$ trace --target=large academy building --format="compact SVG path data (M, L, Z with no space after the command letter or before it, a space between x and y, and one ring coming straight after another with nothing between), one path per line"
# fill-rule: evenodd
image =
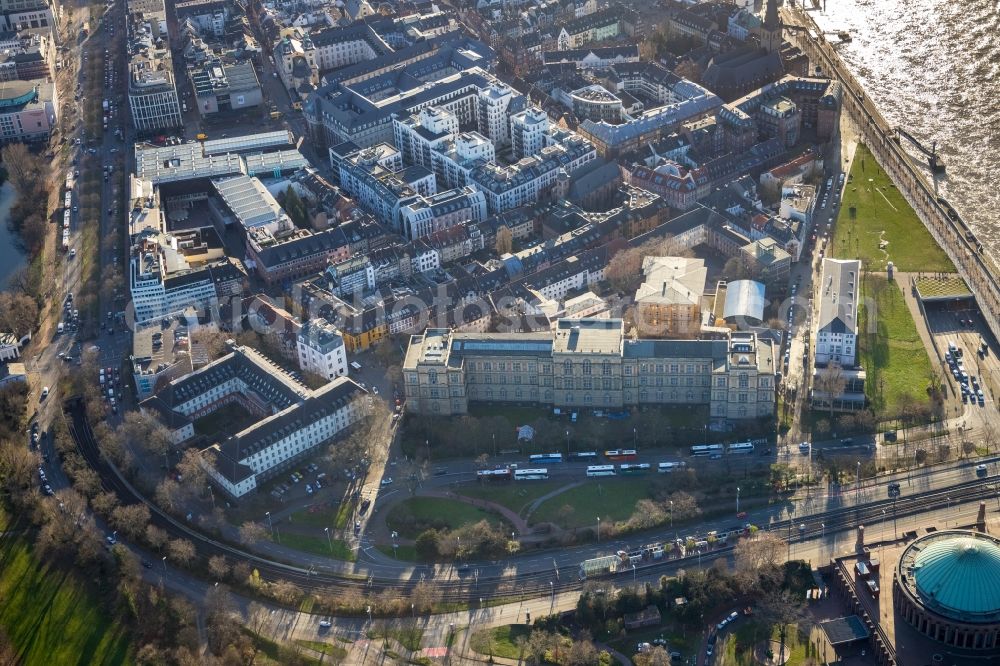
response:
M517 402L564 408L603 409L650 405L708 405L713 422L772 417L775 403L775 358L772 344L751 333L734 332L721 340L627 340L621 319L560 319L553 333L455 333L447 329L431 329L411 337L403 368L407 410L417 414L450 415L467 413L469 402Z

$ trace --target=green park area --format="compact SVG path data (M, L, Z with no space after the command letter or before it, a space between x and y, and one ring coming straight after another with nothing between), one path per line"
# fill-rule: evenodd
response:
M868 148L859 144L844 192L841 209L834 229L829 251L832 257L847 259L861 258L865 270L884 271L887 260L892 260L897 270L907 272L954 272L954 265L936 242L889 177L877 163Z
M595 528L598 516L608 527L614 522L625 521L632 515L639 500L648 498L652 495L649 481L639 478L613 478L593 481L576 486L541 503L531 515L530 520L533 524L544 523L553 523L565 529L588 527Z
M753 655L764 653L769 649L776 659L782 651L781 642L781 631L779 626L768 627L753 620L739 624L735 631L727 634L723 639L722 649L718 651L719 655L718 664L722 666L755 666L762 662ZM785 627L784 653L787 666L797 666L816 663L821 663L822 654L819 647L819 637L816 642L810 641L809 629L801 630L795 624ZM764 647L767 643L768 632L770 635L769 647Z
M897 283L888 281L883 275L867 274L861 283L862 306L859 310L859 360L867 373L866 392L876 413L885 416L894 416L904 411L912 413L915 409L929 405L927 390L932 374L930 361L913 319Z
M281 532L279 537L281 545L301 551L345 561L356 561L356 555L344 540L335 538L328 538L324 532L318 536L286 531Z
M540 498L567 485L566 481L539 481L530 483L485 484L464 485L457 491L461 496L488 501L505 507L521 516L525 514L530 505Z
M50 664L108 665L126 664L131 662L131 643L127 627L105 611L100 604L97 591L70 570L37 561L26 538L13 533L5 533L0 540L0 627L16 655L12 663L46 666ZM8 529L17 529L20 525L7 525L5 515L0 511L0 533Z
M505 523L497 514L456 500L433 497L413 497L399 503L391 508L386 518L386 523L389 528L396 531L404 538L415 538L422 532L429 529L452 530L484 520L494 526L500 526Z
M470 646L473 651L483 655L489 655L506 659L519 659L523 657L524 651L521 643L528 640L531 632L530 626L525 624L510 624L488 629L477 630L470 636Z

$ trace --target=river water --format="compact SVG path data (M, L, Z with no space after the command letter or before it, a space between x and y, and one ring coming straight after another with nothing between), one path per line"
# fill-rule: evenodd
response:
M11 183L7 182L0 186L0 290L4 289L7 285L9 278L20 269L26 265L26 255L16 235L8 226L10 210L15 201L16 195Z
M953 203L995 258L1000 250L1000 109L1000 10L995 0L828 0L825 10L809 12L824 31L849 30L853 40L836 48L889 123L903 127L928 148L934 141L947 166L947 173L939 181L939 190ZM838 42L836 35L826 35L831 43Z

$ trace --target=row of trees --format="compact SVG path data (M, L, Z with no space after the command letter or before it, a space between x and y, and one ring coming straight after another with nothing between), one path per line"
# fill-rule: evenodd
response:
M419 557L426 561L435 561L440 559L455 560L484 559L494 559L510 553L513 547L508 530L502 525L494 525L484 519L476 523L466 524L452 530L442 527L426 529L417 536L414 546Z
M769 635L773 627L778 627L782 636L789 625L808 621L799 579L810 576L808 566L801 562L783 563L787 544L772 533L756 533L753 537L741 539L734 552L735 568L730 570L723 559L718 559L707 569L690 572L680 571L675 579L661 578L659 586L648 585L609 590L607 582L587 582L577 606L575 620L595 635L612 639L626 636L623 619L626 614L637 612L652 605L658 607L662 614L692 628L698 628L707 620L728 611L734 606L753 605L757 629L761 637ZM634 656L634 662L638 664L665 663L655 650L650 653ZM685 604L675 605L674 600L683 597Z

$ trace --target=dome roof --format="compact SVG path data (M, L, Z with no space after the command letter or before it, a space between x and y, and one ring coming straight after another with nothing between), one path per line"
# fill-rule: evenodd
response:
M995 539L986 535L970 533L949 538L932 540L915 558L912 570L917 590L923 602L929 607L942 614L958 618L988 615L1000 612L1000 543Z

